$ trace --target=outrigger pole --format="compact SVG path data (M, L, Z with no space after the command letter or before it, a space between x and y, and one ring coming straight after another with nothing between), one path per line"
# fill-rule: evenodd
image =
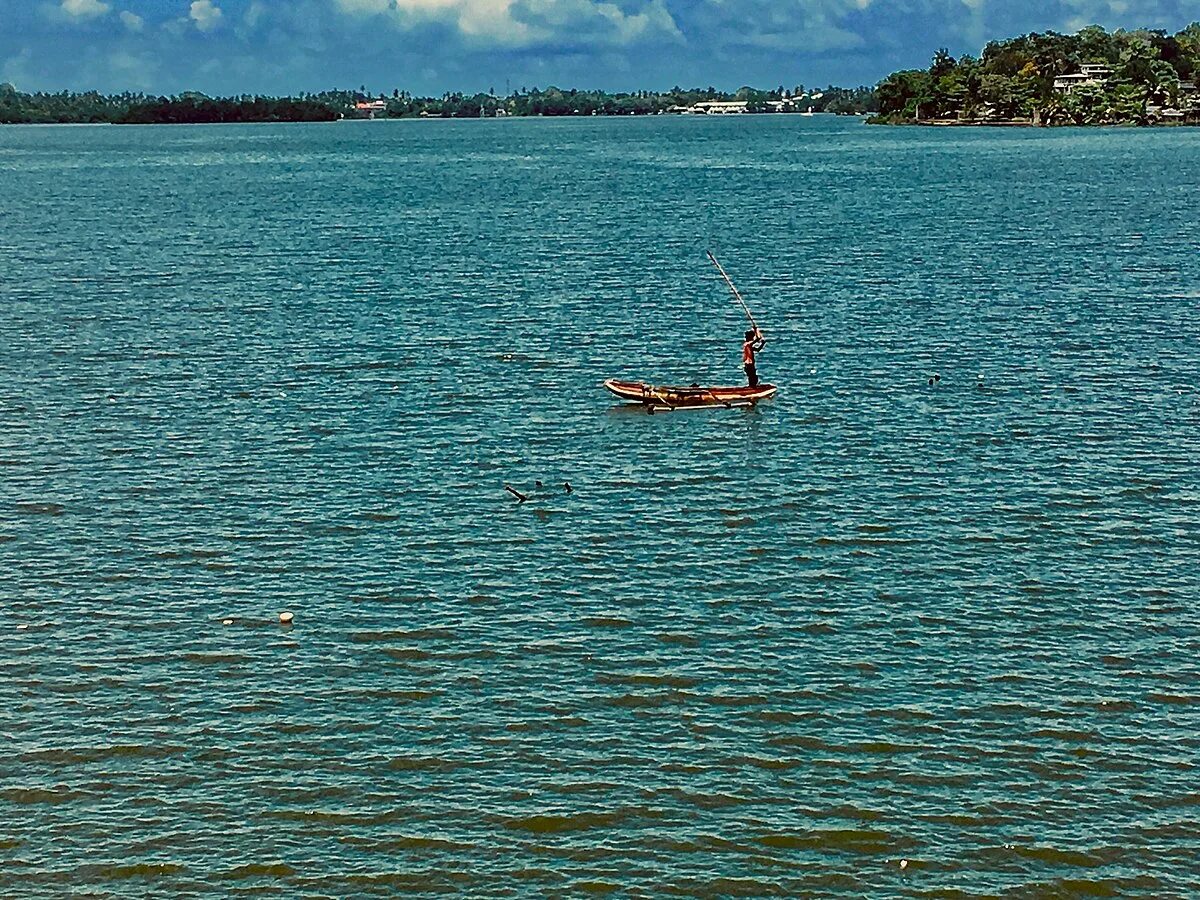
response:
M742 307L755 331L758 332L758 327L747 305L736 287L719 262L711 251L706 251L707 256L716 268L730 289L733 295Z

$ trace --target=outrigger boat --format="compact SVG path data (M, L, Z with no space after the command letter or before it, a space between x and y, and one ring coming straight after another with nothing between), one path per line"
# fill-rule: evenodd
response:
M718 407L727 408L753 406L759 401L772 397L777 391L776 385L762 384L755 387L741 386L730 387L668 386L654 386L645 383L608 379L603 384L610 392L624 400L644 405L649 412Z
M705 387L694 384L686 387L676 386L656 386L642 382L608 379L603 382L603 386L612 393L624 400L641 404L651 413L660 410L694 409L720 407L728 408L752 406L775 395L778 389L775 385L759 384L752 386ZM755 331L761 334L747 305L734 284L713 254L708 252L708 257L728 286L734 297L742 307Z

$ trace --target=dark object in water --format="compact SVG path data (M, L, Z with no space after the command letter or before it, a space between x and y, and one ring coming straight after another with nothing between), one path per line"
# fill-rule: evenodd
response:
M518 503L523 503L529 498L507 484L504 485L504 489L515 497Z

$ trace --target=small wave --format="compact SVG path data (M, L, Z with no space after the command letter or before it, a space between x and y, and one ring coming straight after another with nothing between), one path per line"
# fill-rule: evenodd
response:
M83 792L73 790L64 785L59 785L53 788L12 788L0 790L0 798L19 805L54 805L71 802L89 796Z
M1146 696L1147 701L1151 702L1177 706L1191 706L1200 704L1200 696L1196 695L1186 695L1157 692L1148 692Z
M756 839L759 844L775 849L796 850L828 850L869 854L880 854L914 847L918 844L914 839L877 829L821 829L800 833L775 833L763 835Z
M785 771L798 768L804 765L804 761L794 758L785 758L767 757L748 754L727 757L724 763L737 768L742 768L748 766L755 768L772 771Z
M1105 865L1118 857L1119 853L1106 848L1100 851L1085 851L1070 849L1062 849L1046 846L1022 846L1016 845L1011 848L1018 856L1055 866L1068 866L1086 868L1093 868Z
M663 694L653 695L627 693L616 697L608 698L607 703L612 706L628 709L663 707L672 701L672 695Z
M703 809L723 809L751 803L756 801L734 795L722 793L710 793L688 792L678 788L674 788L664 791L665 794L681 802Z
M570 814L541 814L524 817L508 819L503 822L505 828L537 834L552 834L588 830L596 828L609 828L631 818L631 814L624 810L601 812L590 812Z
M167 875L179 874L186 871L186 867L180 864L166 863L134 863L132 864L110 866L100 870L101 877L111 880L122 880L152 878Z
M182 655L185 661L204 665L218 665L248 662L252 658L247 654L240 653L206 652L188 652Z
M406 648L387 647L380 649L383 654L393 659L404 661L418 661L427 660L434 656L430 652L416 648Z
M682 633L664 632L656 635L657 639L662 643L670 645L677 645L691 647L698 646L699 641L695 636Z
M462 768L463 764L457 761L441 757L431 756L397 756L388 761L387 768L396 771L436 771L447 772Z
M351 884L377 892L383 888L389 893L411 894L437 892L452 892L459 893L464 890L464 884L474 880L474 876L462 871L429 872L385 872L369 874L353 874L346 876L345 880Z
M916 745L896 743L882 740L877 740L848 745L847 750L854 753L885 755L896 755L920 752L923 748Z
M609 894L616 893L622 890L621 886L615 883L596 880L586 880L584 881L577 881L570 886L569 890L587 894Z
M789 747L794 747L811 750L830 752L843 752L841 748L828 743L820 737L801 735L779 735L769 739L769 743L774 746Z
M15 507L17 512L28 515L38 515L61 516L65 511L65 505L53 502L16 502Z
M1120 881L1113 879L1069 879L1063 878L1050 883L1024 886L1031 896L1076 897L1118 897L1126 894L1126 886Z
M711 705L726 707L757 706L765 706L771 704L771 698L764 695L752 694L704 694L695 696L700 700Z
M251 863L238 866L224 873L222 877L231 880L271 877L288 877L296 874L296 870L285 862L279 861L271 863Z
M1061 728L1045 728L1036 730L1032 733L1034 737L1048 738L1061 741L1083 743L1095 740L1097 736L1092 732Z
M446 628L427 627L413 630L394 630L353 632L350 636L351 641L358 643L366 643L427 640L450 640L456 637L454 630Z
M653 686L682 689L694 687L702 680L696 677L666 673L651 673L617 674L601 673L597 678L598 683L605 684L640 686Z
M477 849L476 845L435 836L413 835L399 835L380 839L353 837L343 838L344 843L379 853L387 853L402 850L422 850L456 852L471 852Z
M418 702L431 699L439 696L440 692L436 691L415 689L408 690L398 689L381 689L367 692L363 695L376 699L391 700L406 702Z
M704 880L690 879L680 882L659 885L656 890L667 895L694 897L699 896L736 897L786 896L790 893L784 886L774 882L747 877L737 877L727 876Z
M826 547L833 546L856 547L877 547L914 545L921 542L910 538L893 538L858 536L848 536L844 537L832 536L823 536L817 538L814 542L817 546Z

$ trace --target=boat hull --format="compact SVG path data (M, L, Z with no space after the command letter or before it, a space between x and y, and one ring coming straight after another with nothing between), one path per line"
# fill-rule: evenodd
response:
M750 406L775 395L778 387L768 384L761 384L757 386L706 387L655 386L640 382L609 379L603 383L605 388L627 402L643 404L649 408L666 410L721 407Z

